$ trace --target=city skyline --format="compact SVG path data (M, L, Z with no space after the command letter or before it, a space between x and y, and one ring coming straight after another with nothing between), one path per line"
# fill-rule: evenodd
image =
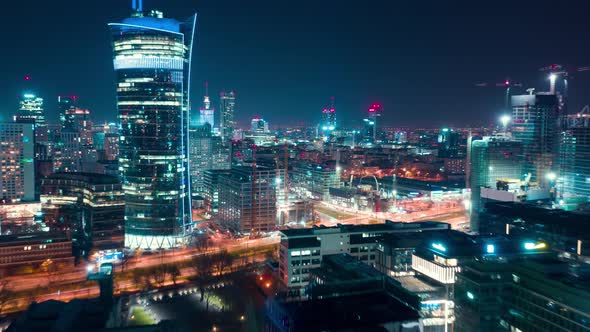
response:
M210 96L216 96L219 91L235 90L237 94L236 117L240 126L245 127L254 115L262 116L272 124L315 124L320 120L322 107L329 96L335 96L342 126L360 126L364 111L369 103L378 102L384 105L383 125L400 126L455 126L489 124L503 112L504 101L502 88L481 88L474 85L484 82L501 82L508 77L538 90L549 90L545 74L537 69L552 63L561 63L573 68L586 65L589 49L585 46L583 32L589 29L580 11L575 11L574 6L563 9L568 15L557 15L541 2L521 2L506 8L485 6L476 12L472 5L452 4L436 4L423 9L411 4L393 5L380 0L361 8L329 1L320 3L302 2L295 8L264 1L248 5L222 6L213 2L193 3L150 0L144 4L144 9L159 9L172 18L188 11L198 11L202 19L197 34L194 83L191 91L193 112L200 104L204 81L210 81ZM47 27L42 31L24 26L21 35L8 37L16 52L4 53L0 111L2 119L7 120L15 112L21 93L30 90L46 100L47 119L56 119L56 107L51 102L59 95L79 95L83 108L89 108L98 121L116 121L113 84L114 77L104 57L109 54L109 35L103 24L130 13L130 1L111 1L83 4L85 12L93 12L92 16L74 15L82 11L82 4L64 0L61 6L42 4L19 12L26 13L26 18ZM579 110L587 101L580 96L590 83L590 75L580 72L570 84L570 113ZM65 12L79 29L68 29L69 24L51 24L51 18ZM14 15L1 24L13 25L24 19L22 15ZM360 57L368 54L372 61L359 61ZM46 67L44 60L50 60L54 65ZM425 122L418 114L429 114ZM43 57L35 49L44 49Z

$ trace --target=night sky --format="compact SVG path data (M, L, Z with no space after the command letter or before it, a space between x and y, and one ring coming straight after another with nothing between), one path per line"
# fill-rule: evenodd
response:
M144 9L161 9L168 17L185 18L197 10L199 16L198 37L195 50L192 95L194 108L200 106L203 81L209 80L213 104L217 107L217 91L233 89L237 92L237 118L243 126L253 116L258 115L270 121L271 125L283 124L316 123L330 96L335 96L339 122L345 125L359 124L369 103L378 102L384 105L384 122L391 125L424 126L488 124L501 114L504 101L502 88L475 88L477 82L501 82L507 77L544 91L549 83L538 69L554 62L575 67L590 66L590 22L588 1L426 1L240 0L144 0ZM0 120L6 121L15 112L22 91L33 91L45 98L48 121L57 122L55 101L58 94L77 94L82 106L90 108L97 119L114 121L116 116L110 36L106 23L119 21L130 14L130 0L94 0L17 1L7 0L0 24L3 45L0 54ZM570 84L570 112L590 102L590 72L577 74ZM24 75L31 75L31 81L24 82Z

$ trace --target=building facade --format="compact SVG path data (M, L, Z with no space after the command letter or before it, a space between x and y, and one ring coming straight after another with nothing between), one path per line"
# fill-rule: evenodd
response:
M224 141L233 139L233 134L236 126L235 117L235 100L236 96L234 91L227 92L229 93L223 92L220 93L220 119L219 126L220 134Z
M547 176L550 172L555 171L556 159L558 152L559 126L559 120L560 112L559 101L556 95L550 94L537 94L533 95L526 95L512 96L512 135L514 139L522 143L523 151L524 173L531 174L531 180L538 182L543 186L547 185Z
M81 256L87 256L92 249L119 249L123 246L124 232L124 216L125 206L124 195L120 181L117 177L107 175L91 173L71 173L56 173L42 179L41 194L42 210L45 224L53 231L67 232L72 235L75 247L80 251Z
M124 19L121 23L110 23L113 39L113 59L117 85L117 102L121 127L119 150L119 162L126 204L125 216L126 220L125 246L129 248L156 249L180 246L186 242L192 229L188 140L189 136L189 100L192 47L196 21L196 14L184 22L164 17L161 12L153 11L146 15L140 11L136 11L131 18Z
M1 175L0 180L0 199L7 202L31 201L35 199L35 165L34 161L35 147L35 126L31 123L0 123L0 171Z
M469 145L470 153L470 165L469 186L471 190L471 212L470 227L472 232L479 232L479 213L482 208L481 201L481 187L490 187L495 188L496 184L499 179L523 179L522 162L522 143L513 140L509 137L505 136L488 136L480 139L470 139Z
M380 237L386 234L419 232L431 230L442 230L450 228L448 224L435 222L419 222L407 224L388 221L384 224L364 225L343 225L331 227L316 227L304 229L291 229L281 230L281 240L279 248L279 278L286 287L293 288L305 287L310 281L310 269L320 267L323 255L341 254L346 253L372 266L377 260L377 243Z
M230 169L229 174L223 174L219 176L219 218L220 222L230 229L247 234L256 234L262 232L266 232L273 231L277 225L277 175L275 169L263 167L257 167L254 174L252 167L243 166Z
M204 192L204 172L207 170L212 169L212 143L211 126L208 122L200 126L194 126L189 130L190 152L191 191L193 196L200 195Z

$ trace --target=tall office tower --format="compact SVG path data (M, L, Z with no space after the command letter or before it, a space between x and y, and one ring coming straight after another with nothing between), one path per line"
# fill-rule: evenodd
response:
M229 93L223 92L220 93L220 134L224 141L233 139L233 133L236 125L235 118L235 95L234 91L230 91Z
M0 167L0 200L8 202L31 201L35 199L35 180L34 153L35 142L34 131L35 127L33 123L0 123L0 158L1 162Z
M498 180L516 179L518 180L522 178L522 154L523 148L522 143L514 140L507 136L490 136L479 139L470 139L468 143L469 155L470 171L469 186L471 190L471 215L470 226L472 232L479 232L479 212L483 207L481 203L481 187L487 187L496 188Z
M148 15L143 14L140 0L131 18L126 18L120 23L109 23L112 32L114 69L116 73L118 114L121 124L119 151L119 164L126 202L125 217L126 221L125 246L129 248L154 249L176 247L186 243L192 230L190 195L190 174L188 165L190 67L196 20L196 14L184 22L165 17L161 11L151 11Z
M371 105L368 109L368 118L363 119L364 128L363 131L364 131L363 135L366 140L373 142L377 141L378 135L378 119L382 113L382 108L380 104L374 104Z
M460 144L460 134L456 132L449 128L442 128L439 134L438 139L438 157L445 158L454 158L459 157L461 153Z
M35 126L35 142L43 144L47 144L48 140L48 131L45 119L43 98L37 97L36 95L29 93L25 93L19 103L19 108L14 117L14 122L19 123L33 123Z
M268 122L263 119L262 119L257 116L251 120L251 132L254 134L262 134L269 133L269 129Z
M203 106L200 108L199 112L200 112L198 120L198 124L202 126L203 125L207 123L209 124L212 129L214 126L214 120L215 108L212 108L211 105L210 98L208 92L208 82L205 82L205 94L203 98Z
M547 176L551 171L555 171L555 162L557 155L559 132L559 118L560 112L559 101L556 95L550 94L541 94L537 94L512 96L512 134L515 140L522 142L524 158L524 167L523 172L527 174L531 173L531 180L538 182L543 188L549 185Z
M575 209L579 203L587 203L590 197L590 115L583 113L567 115L564 131L560 134L559 155L559 178L557 192L559 199L559 203L566 209Z
M253 184L254 179L252 167L241 166L231 169L228 175L223 174L219 175L219 221L231 229L243 233L249 234L262 232L266 232L274 230L277 224L276 201L276 187L278 183L276 180L276 170L273 168L257 167L255 184Z
M212 155L212 169L218 170L229 169L231 168L232 158L232 146L231 142L223 142L222 138L218 136L211 137Z
M38 97L35 95L30 93L26 93L20 101L18 110L14 117L14 121L18 123L34 123L38 127L46 125L43 104L43 98Z
M211 125L206 123L201 126L191 127L189 132L190 150L190 158L191 192L193 196L202 195L204 188L204 181L203 177L206 170L212 169L212 142Z
M329 107L324 107L322 110L322 121L320 126L323 136L330 136L336 128L336 109L334 103L334 97L331 97L331 102Z

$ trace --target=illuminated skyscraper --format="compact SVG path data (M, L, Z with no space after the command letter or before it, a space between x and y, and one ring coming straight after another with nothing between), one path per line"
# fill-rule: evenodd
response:
M214 118L215 108L211 108L211 104L210 99L208 92L208 82L205 82L205 89L206 87L205 95L203 98L203 106L199 109L200 113L198 118L199 122L198 125L202 126L208 123L211 128L215 127L214 126Z
M234 91L230 91L229 93L223 92L220 93L220 130L221 136L224 141L229 139L230 141L233 137L233 132L235 128L236 124L235 119L235 95Z
M192 229L189 167L188 163L190 67L196 20L196 14L184 22L164 17L163 12L153 11L144 16L140 0L131 18L126 18L120 23L110 23L113 39L113 55L117 86L117 103L121 128L119 150L119 164L126 203L125 218L125 246L129 248L156 249L180 246L186 242Z
M256 117L251 120L251 132L254 134L259 133L257 134L262 134L270 132L269 131L269 129L268 122L263 119L260 118L260 117Z
M479 232L479 212L483 207L481 203L481 187L495 188L499 179L521 179L522 173L522 143L515 141L507 136L491 136L478 139L470 138L468 142L470 170L469 185L471 192L471 208L472 212L471 216L470 225L472 232Z
M43 98L37 97L36 95L29 93L25 93L20 101L18 111L14 117L14 121L18 123L34 123L37 127L46 125L43 104Z
M189 137L190 139L190 153L191 191L193 196L199 195L203 193L204 189L203 175L206 170L212 169L212 144L211 125L207 123L201 126L191 126Z
M331 102L329 107L324 107L322 111L322 122L320 128L324 136L330 136L336 128L336 109L334 105L334 97L331 97Z
M34 125L31 123L0 123L0 158L1 162L0 167L0 199L7 202L30 201L35 200L35 179L34 156Z
M547 186L547 176L551 171L555 171L555 163L558 153L558 147L559 133L558 129L560 111L559 100L557 96L553 94L537 94L533 95L526 95L512 96L512 136L518 141L522 142L524 158L524 167L523 172L532 174L531 180L539 182L543 186Z

